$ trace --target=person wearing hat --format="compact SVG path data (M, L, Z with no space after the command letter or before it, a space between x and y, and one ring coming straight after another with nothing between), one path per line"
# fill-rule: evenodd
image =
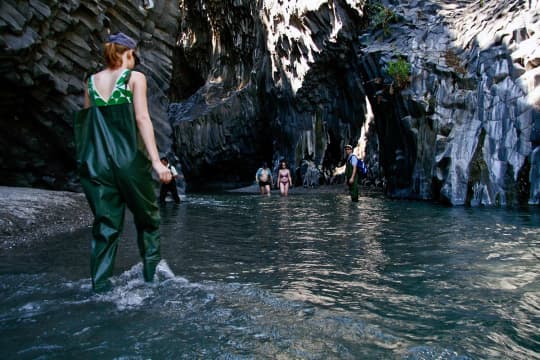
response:
M126 205L133 214L137 233L137 241L143 264L143 274L145 281L153 281L156 267L160 260L159 211L152 178L151 169L155 171L160 181L166 183L171 181L171 172L161 163L155 140L153 127L147 107L147 82L144 74L133 70L138 60L136 53L137 44L135 40L123 33L118 33L110 35L104 46L105 69L90 76L84 93L84 109L75 114L74 127L78 171L85 194L94 216L90 264L93 290L100 292L108 290L111 284L109 278L112 274L120 234L123 226Z
M357 170L358 160L356 156L354 155L352 146L348 144L344 146L347 158L345 174L346 178L346 183L348 187L352 202L358 202L358 177Z

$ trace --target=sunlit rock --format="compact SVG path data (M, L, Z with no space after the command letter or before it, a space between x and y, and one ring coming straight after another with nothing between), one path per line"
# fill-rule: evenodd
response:
M401 15L403 20L389 25L391 35L372 39L362 36L363 52L372 56L377 55L380 69L392 59L392 53L406 57L412 65L410 87L400 91L398 98L389 91L383 92L396 110L396 118L407 118L417 145L405 151L413 154L412 164L416 164L413 178L408 185L409 197L434 198L458 205L514 205L532 197L534 184L531 152L540 144L534 133L535 117L539 103L535 94L538 90L536 75L538 67L537 55L540 42L538 11L538 2L503 2L489 1L451 6L431 4L427 1L402 4L398 8L383 2L389 9ZM418 187L419 163L432 171L433 179L426 178L426 185L433 190L421 193ZM400 98L410 98L419 103L425 98L429 105L422 114L420 106L406 108L405 112L399 112ZM418 136L425 132L427 125L427 130L436 132L436 141L432 142ZM518 185L531 180L531 194L523 194L526 188ZM434 158L425 156L435 145ZM375 112L376 119L387 115ZM395 47L391 52L387 50L392 43ZM386 148L383 137L380 149Z

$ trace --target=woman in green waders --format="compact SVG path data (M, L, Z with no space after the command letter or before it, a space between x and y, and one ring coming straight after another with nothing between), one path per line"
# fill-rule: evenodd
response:
M155 273L156 267L160 260L159 213L151 172L151 167L156 172L161 182L169 182L172 174L160 161L155 140L153 127L147 107L147 87L145 75L133 70L137 60L135 40L120 32L110 36L104 50L105 69L89 77L84 96L85 109L76 113L74 125L78 167L81 183L94 216L91 252L91 268L92 284L95 291L107 291L110 287L109 278L112 274L120 234L122 230L126 205L133 214L137 232L138 248L143 261L143 274L145 281L152 281Z

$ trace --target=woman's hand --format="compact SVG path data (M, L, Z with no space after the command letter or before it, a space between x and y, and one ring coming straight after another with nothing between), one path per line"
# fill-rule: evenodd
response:
M171 172L166 166L162 164L160 160L156 160L152 162L152 166L157 175L158 175L160 182L164 183L168 183L172 180L172 176Z

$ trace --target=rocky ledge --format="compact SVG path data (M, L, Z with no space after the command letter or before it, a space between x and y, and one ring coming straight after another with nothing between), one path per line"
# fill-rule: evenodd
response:
M73 231L80 228L90 226L92 221L92 214L83 194L63 191L53 191L33 188L7 187L0 186L0 249L5 249L17 246L26 246L37 241L44 240L51 236Z

